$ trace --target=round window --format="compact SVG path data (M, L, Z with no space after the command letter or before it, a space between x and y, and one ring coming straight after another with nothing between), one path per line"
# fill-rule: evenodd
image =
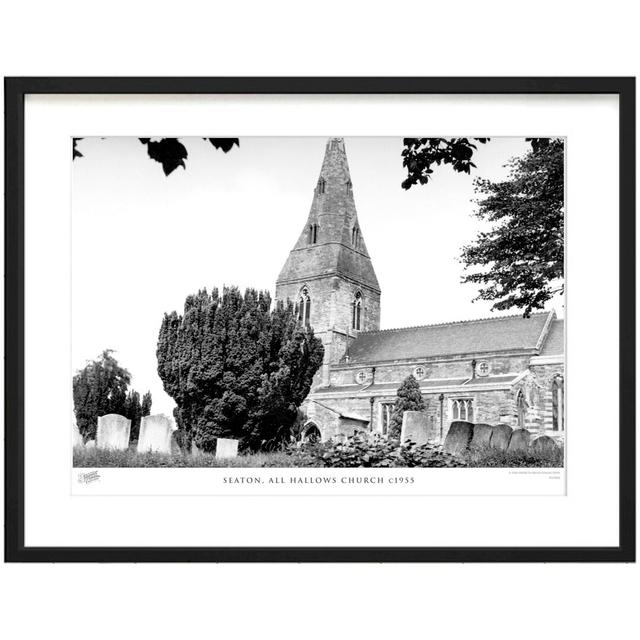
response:
M423 379L427 374L426 368L423 366L416 366L413 373L414 377L419 380Z
M360 384L364 384L367 380L368 376L366 371L362 370L357 372L355 378L356 382Z
M490 366L488 362L486 361L482 361L477 364L476 371L477 375L480 376L485 377L483 376L488 376L490 372Z

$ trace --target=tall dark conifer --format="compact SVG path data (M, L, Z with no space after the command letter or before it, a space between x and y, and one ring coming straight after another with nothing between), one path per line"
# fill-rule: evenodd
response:
M297 408L309 392L313 376L322 362L323 348L320 340L314 337L312 331L299 326L291 305L284 307L280 304L272 312L269 292L247 289L243 295L235 286L224 289L221 297L216 289L209 295L205 290L187 298L182 317L175 313L165 314L158 338L158 371L166 391L177 403L175 417L186 441L193 439L200 449L213 450L216 437L240 438L243 447L255 450L268 448L286 439L296 418Z
M419 383L413 375L410 375L404 379L397 391L397 395L390 423L390 435L394 437L400 437L401 431L404 411L424 411L425 405L420 389Z

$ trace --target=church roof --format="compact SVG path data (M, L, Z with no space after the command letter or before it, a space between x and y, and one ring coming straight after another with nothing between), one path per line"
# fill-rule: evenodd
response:
M344 138L330 138L327 142L320 174L314 190L312 204L307 220L297 241L277 279L278 284L300 281L328 275L340 275L378 291L380 287L363 238L357 215ZM316 232L310 231L315 226Z
M559 355L564 354L564 319L556 319L551 324L548 335L544 343L540 356Z
M471 354L512 351L520 351L535 352L543 346L549 325L553 322L555 315L553 311L532 314L529 318L524 318L520 315L506 316L493 318L360 333L349 347L348 356L349 364Z

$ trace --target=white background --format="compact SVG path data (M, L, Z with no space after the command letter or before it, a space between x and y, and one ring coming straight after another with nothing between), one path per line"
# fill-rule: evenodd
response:
M304 3L237 3L223 8L212 3L48 3L22 2L2 11L0 47L4 75L504 75L631 75L638 74L636 24L629 2L566 4L542 1L516 10L513 2L445 3L404 2L401 9L388 4L325 3L308 8ZM441 636L445 637L542 638L630 636L637 627L638 566L551 565L359 566L54 566L2 566L1 623L12 638L63 636L69 638L156 637L290 638ZM117 615L101 613L116 610L99 604L115 597L123 604ZM594 152L594 172L606 160Z
M26 101L25 168L25 298L26 320L25 361L25 543L29 546L79 545L84 546L235 546L612 546L618 543L618 457L602 455L602 423L584 394L593 384L593 336L597 335L598 367L608 375L599 377L599 392L604 398L617 396L617 331L618 287L609 285L617 281L618 108L616 96L309 96L106 96L28 96ZM51 375L50 362L56 372L69 362L75 326L70 323L72 266L70 260L71 182L70 140L79 130L89 135L130 135L144 127L161 133L185 127L187 136L203 130L213 121L219 135L317 135L338 130L350 135L399 135L401 128L453 131L463 123L467 130L487 132L488 137L512 135L525 129L536 137L554 132L567 138L567 372L566 379L568 491L566 497L539 497L551 489L545 477L532 478L528 498L513 497L520 476L511 475L507 491L497 482L480 497L463 482L482 470L445 470L459 486L455 500L433 497L379 496L382 492L369 493L366 500L343 495L354 492L340 485L341 499L309 498L306 486L293 497L246 497L242 502L212 495L189 499L166 495L147 497L149 469L111 470L102 481L107 493L122 493L113 476L143 477L148 481L131 483L129 499L69 496L70 452L66 418L71 415L71 375ZM219 478L224 469L154 471L159 483L176 476ZM428 469L416 474L416 493L443 493L435 485L439 476ZM598 167L598 182L591 181L593 139L603 157L611 159ZM96 245L96 259L111 259L112 246ZM617 450L617 429L607 434L607 446ZM617 407L609 406L606 418L617 425ZM593 246L607 259L593 260ZM179 492L192 496L188 481ZM593 289L599 290L598 305L594 305ZM56 308L55 315L41 312Z

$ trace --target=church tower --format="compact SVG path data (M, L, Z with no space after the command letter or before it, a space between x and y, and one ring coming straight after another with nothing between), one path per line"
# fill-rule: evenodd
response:
M327 385L329 380L329 367L345 356L349 344L360 331L378 330L380 319L380 288L366 247L357 215L344 140L340 138L330 138L326 145L324 158L307 221L276 282L276 300L291 300L297 304L301 321L313 327L315 334L324 342L325 354L319 384Z

